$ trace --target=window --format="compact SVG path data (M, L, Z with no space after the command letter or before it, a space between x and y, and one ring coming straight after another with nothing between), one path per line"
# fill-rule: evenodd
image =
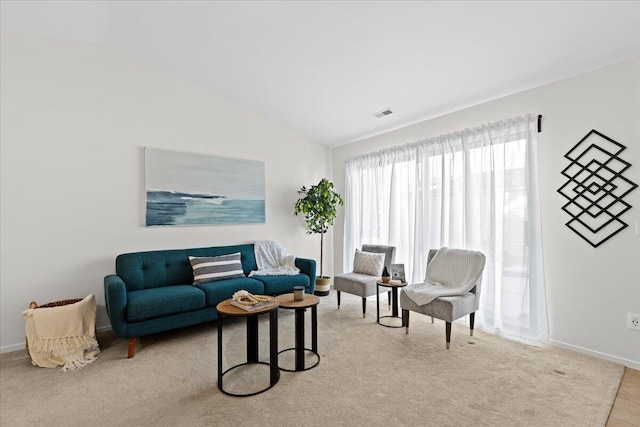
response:
M346 174L344 264L346 270L350 270L354 251L364 243L396 245L396 262L404 263L408 280L414 283L423 281L426 268L426 255L430 249L444 246L479 250L487 256L482 288L478 323L485 329L527 339L541 339L547 337L547 325L539 223L537 185L535 177L535 121L522 118L495 123L479 128L426 140L353 159L348 162Z

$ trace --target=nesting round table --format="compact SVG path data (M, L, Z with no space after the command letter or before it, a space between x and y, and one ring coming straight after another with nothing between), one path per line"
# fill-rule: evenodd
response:
M220 391L228 395L240 397L251 396L261 393L270 389L278 382L280 375L278 364L278 331L277 314L278 303L277 299L273 305L259 309L255 311L247 311L232 305L230 298L219 303L216 307L219 315L217 323L218 327L218 387ZM222 321L224 317L246 317L246 331L247 338L246 347L247 361L243 363L237 364L223 371L223 344L222 339L223 325ZM269 385L265 388L247 393L234 393L225 390L223 386L223 379L226 374L235 369L250 364L258 364L269 365L270 369ZM269 334L270 352L269 363L258 361L258 317L265 314L269 314Z
M278 354L290 351L295 351L295 369L280 367L281 370L291 372L308 370L313 368L319 364L320 358L318 351L317 322L317 307L320 301L318 296L304 293L304 299L300 301L295 300L293 293L280 295L275 298L280 308L295 310L295 347L285 349L280 351ZM305 347L305 319L304 312L311 307L311 328L312 340L311 349ZM305 352L313 353L317 357L317 361L309 366L305 366Z

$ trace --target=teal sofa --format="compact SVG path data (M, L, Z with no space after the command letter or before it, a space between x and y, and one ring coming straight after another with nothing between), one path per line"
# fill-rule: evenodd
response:
M243 271L246 276L252 271L257 269L253 244L141 252L123 254L117 257L115 265L116 274L104 277L105 304L113 331L117 337L129 340L129 358L134 357L136 338L218 319L216 304L229 298L238 290L244 289L254 294L277 295L292 292L293 286L304 286L306 293L313 294L315 286L316 263L313 259L296 258L295 264L300 270L300 274L292 276L254 276L228 279L193 285L193 271L188 257L210 257L240 252Z

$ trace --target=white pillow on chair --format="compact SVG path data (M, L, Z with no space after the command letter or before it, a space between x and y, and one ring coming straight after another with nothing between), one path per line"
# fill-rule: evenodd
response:
M385 254L383 253L364 252L356 249L354 260L354 264L353 271L356 273L366 274L374 276L381 276L384 265L385 258Z

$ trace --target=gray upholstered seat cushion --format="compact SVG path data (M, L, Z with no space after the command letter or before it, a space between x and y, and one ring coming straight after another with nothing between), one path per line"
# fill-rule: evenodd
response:
M353 273L353 272L334 277L334 290L353 294L365 298L376 294L376 283L378 279L379 281L381 277L358 273Z
M400 295L400 305L402 309L412 311L434 317L448 322L452 322L470 313L477 311L479 304L479 299L475 294L470 292L462 296L442 297L435 299L431 303L419 306L402 291Z

